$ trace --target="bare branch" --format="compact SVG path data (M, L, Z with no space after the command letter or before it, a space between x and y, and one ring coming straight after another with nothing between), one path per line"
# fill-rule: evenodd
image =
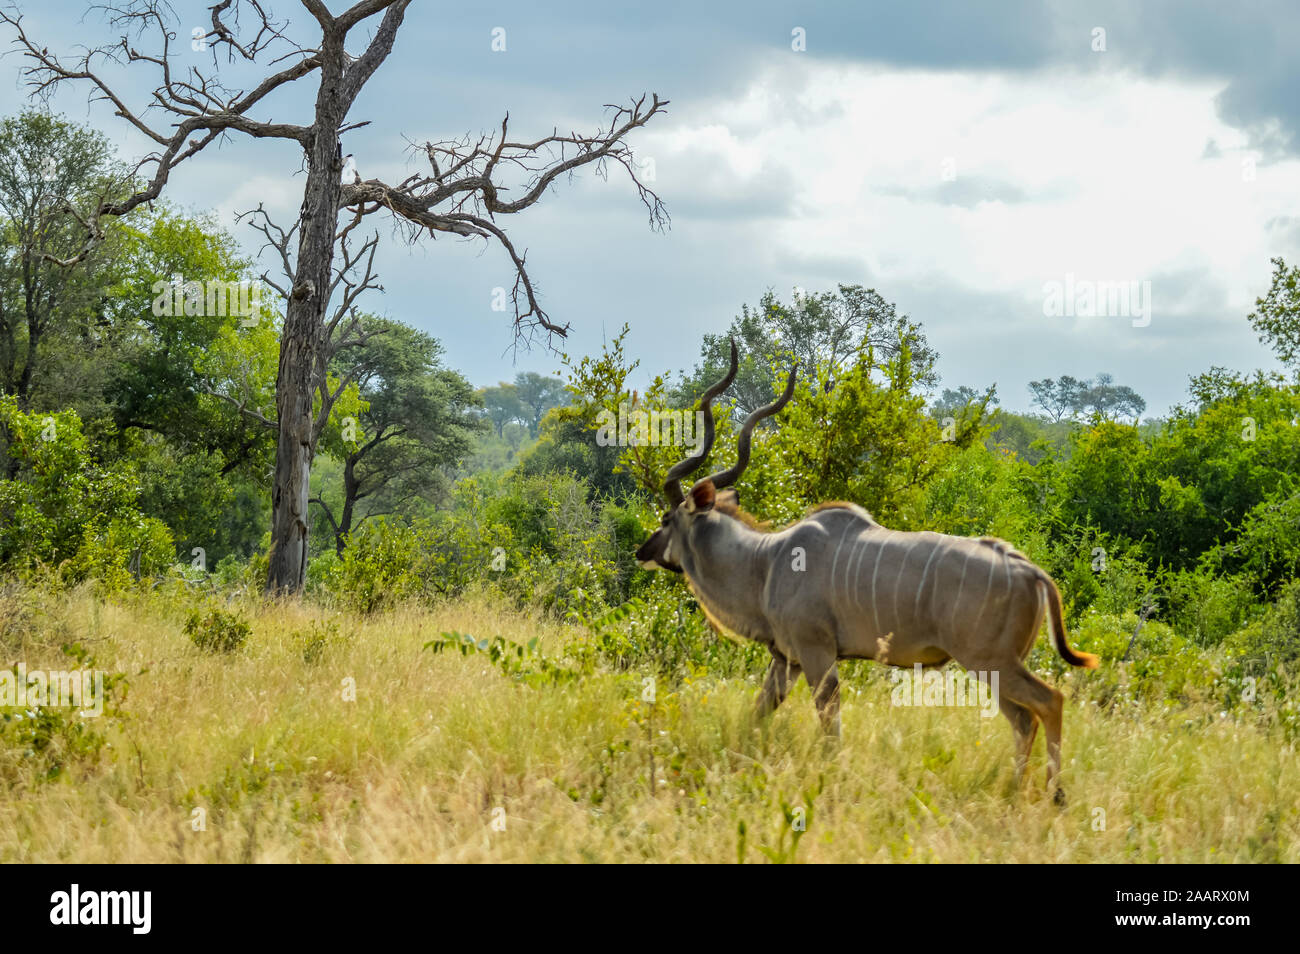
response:
M339 534L339 526L328 505L321 495L310 497L308 502L318 504L322 509L331 526L333 533L337 541Z
M407 240L413 241L426 232L433 238L440 232L497 242L509 254L515 273L511 296L518 336L535 327L564 338L570 326L553 322L541 306L525 260L495 221L497 214L515 214L537 203L556 179L591 164L601 176L611 160L625 169L648 211L652 227L666 228L670 219L658 195L639 177L625 136L666 110L668 103L652 93L649 103L644 95L625 107L615 107L608 126L588 135L554 133L530 143L509 140L509 116L503 119L498 136L425 143L420 147L429 163L431 175L413 175L396 187L375 179L341 186L340 207L355 210L351 230L364 216L384 208L408 227ZM523 195L507 202L501 195L510 188L498 179L503 168L523 174Z
M238 400L233 397L218 391L205 383L202 387L203 392L227 403L234 407L239 413L259 423L273 431L278 431L279 427L278 423L265 416L263 412L255 408L247 407L247 398L243 401Z
M222 16L236 0L225 0L212 8L213 30L206 37L250 60L276 42L289 43L294 63L269 76L248 93L227 91L218 80L191 66L181 78L172 71L175 15L163 0L142 0L122 6L106 6L110 25L128 31L115 42L85 50L68 63L26 34L22 15L14 8L0 10L0 22L14 28L14 45L27 62L22 72L34 96L47 97L64 84L88 84L91 99L109 102L117 114L160 148L137 163L136 175L152 166L142 186L134 187L125 198L102 201L92 214L76 216L86 230L86 246L92 246L104 238L98 223L104 215L120 216L160 196L174 168L227 133L239 132L255 138L283 138L309 144L311 126L254 119L249 113L272 93L322 67L314 52L290 43L256 0L245 0L257 14L258 26L253 40L241 44ZM130 67L141 63L156 72L157 84L143 108L132 108L101 74L99 64ZM179 119L167 128L146 122L145 114L154 109ZM158 53L143 53L133 44L131 36L152 35Z

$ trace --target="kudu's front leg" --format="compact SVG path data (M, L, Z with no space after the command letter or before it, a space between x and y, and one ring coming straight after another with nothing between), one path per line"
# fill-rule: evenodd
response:
M773 650L771 663L756 701L755 714L759 720L769 715L784 701L791 687L800 674L800 666Z

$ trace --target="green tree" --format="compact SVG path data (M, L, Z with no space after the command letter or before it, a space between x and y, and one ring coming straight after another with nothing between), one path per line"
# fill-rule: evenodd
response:
M1079 397L1079 409L1083 412L1093 414L1102 420L1115 420L1122 416L1138 419L1146 406L1145 400L1129 387L1114 384L1113 376L1105 372L1097 374L1096 379L1085 382L1085 387Z
M1270 287L1266 295L1256 300L1256 310L1247 317L1261 341L1268 343L1283 363L1300 375L1300 267L1287 268L1285 261L1279 257L1271 260L1274 268Z
M163 207L144 216L120 264L123 292L113 304L114 323L129 330L131 344L107 388L118 427L124 431L134 428L163 435L184 453L198 451L219 454L224 473L250 467L263 470L273 449L271 421L262 422L247 412L250 396L265 410L274 405L264 379L267 366L240 368L250 341L259 342L261 352L274 338L273 318L267 311L251 316L229 315L224 298L209 308L203 289L251 280L234 238L219 227L211 216L190 217ZM184 306L173 306L179 282Z
M75 579L94 573L117 582L123 579L129 567L139 574L159 573L174 560L175 550L170 534L160 521L145 516L138 508L140 486L135 469L129 462L99 463L74 411L47 414L22 412L13 395L0 395L0 423L11 437L10 453L16 464L14 478L0 480L0 565L26 567L42 564L65 567Z
M1079 412L1081 395L1087 386L1086 382L1082 382L1068 375L1064 375L1057 379L1044 379L1030 382L1028 387L1033 398L1032 404L1043 410L1053 421L1072 418Z
M1068 440L1073 426L1068 423L1050 421L1041 416L1017 414L1000 408L991 413L989 420L991 429L988 439L989 450L1001 449L1008 451L1031 464L1038 464L1050 450L1060 452L1068 449Z
M458 373L441 365L442 347L431 336L393 320L364 316L355 336L360 343L336 355L335 373L354 377L359 400L357 418L351 427L345 419L322 435L322 447L343 461L337 517L323 496L314 497L330 524L338 554L343 554L349 535L368 518L397 511L417 498L432 502L446 487L449 471L469 452L473 436L485 426L477 411L480 405L471 385ZM358 505L368 503L364 513L358 514Z
M829 388L832 369L825 365L800 377L793 400L779 416L778 423L753 451L752 462L741 481L741 499L758 514L782 524L800 517L808 506L828 500L846 500L860 504L884 524L899 529L919 528L925 486L953 454L980 442L985 432L984 403L971 404L971 412L948 436L927 412L920 385L933 371L928 365L917 365L905 340L896 343L892 356L878 364L871 349L861 352ZM734 457L731 448L721 453L724 460Z
M930 406L929 413L945 430L945 434L951 439L955 438L959 430L966 430L972 421L983 421L991 412L991 408L997 404L996 385L992 385L982 393L967 386L960 386L956 389L944 389L940 397Z
M681 448L656 445L623 444L601 430L602 423L618 419L620 405L626 408L633 402L629 379L641 362L629 358L624 345L630 329L625 323L618 335L602 349L600 357L585 356L576 362L566 354L561 357L569 373L565 389L570 398L542 420L539 442L524 455L518 470L524 477L561 472L585 477L592 495L623 497L640 488L651 498L659 494L659 481ZM657 376L647 394L648 401L661 402L666 389L663 376Z
M1102 420L1115 420L1122 416L1138 419L1146 407L1146 401L1130 387L1116 385L1112 375L1102 372L1093 379L1079 380L1065 374L1056 380L1050 379L1029 382L1029 387L1034 405L1039 407L1055 422L1077 418L1084 415L1093 415Z
M111 301L109 314L126 339L104 389L116 427L114 438L105 441L104 452L136 461L151 513L168 523L186 555L198 546L213 560L228 553L248 555L261 537L262 500L267 488L265 476L273 461L275 431L273 386L278 358L278 318L264 305L250 315L233 314L224 293L245 280L250 311L254 301L252 282L234 239L209 216L189 216L164 206L136 213L136 223L117 263L120 293ZM234 514L236 500L255 504ZM208 297L207 288L223 294Z
M547 412L563 403L566 396L563 381L557 377L538 374L534 372L522 372L517 375L514 385L514 392L520 406L525 412L530 434L535 438L538 434L540 423Z
M1111 422L1100 422L1095 427L1081 428L1072 435L1070 456L1061 473L1058 489L1058 518L1062 526L1086 525L1097 528L1103 533L1134 541L1145 541L1153 530L1151 517L1161 504L1159 481L1153 465L1151 448L1135 427ZM1186 506L1197 509L1194 498Z
M491 422L498 437L502 437L507 424L524 420L524 406L521 400L516 385L506 382L499 382L498 386L482 388L479 393L488 418Z
M736 417L741 418L763 404L784 385L777 370L797 360L802 368L819 368L822 372L822 386L831 389L839 378L858 365L860 355L871 350L880 364L869 369L874 373L906 350L911 364L910 375L922 389L932 387L937 379L934 370L936 354L929 346L921 329L871 288L841 284L836 291L805 295L797 293L789 306L769 290L754 308L745 304L724 335L705 334L701 350L701 359L692 372L683 375L672 397L682 407L688 406L728 370L731 339L736 341L740 358L737 377L728 393L732 396Z
M123 174L102 134L41 111L28 111L0 121L0 392L15 396L20 408L63 406L73 399L89 403L99 381L85 374L86 357L100 350L113 334L104 306L115 282L111 269L125 232L121 222L105 231L103 242L86 252L81 208L121 189ZM37 398L41 390L51 392L43 404Z
M1161 540L1158 556L1170 565L1185 566L1207 554L1216 566L1228 572L1250 570L1255 587L1271 592L1285 577L1285 561L1253 554L1257 546L1242 538L1243 534L1265 549L1276 549L1266 540L1280 519L1291 512L1288 500L1300 490L1300 396L1300 387L1288 384L1278 375L1259 372L1249 376L1231 374L1217 368L1193 378L1190 389L1196 401L1175 408L1167 424L1153 442L1153 455L1159 478L1176 482L1196 495L1202 509L1181 514L1168 522L1169 537Z

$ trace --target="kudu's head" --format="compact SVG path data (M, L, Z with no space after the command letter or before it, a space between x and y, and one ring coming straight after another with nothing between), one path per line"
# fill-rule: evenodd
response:
M637 562L645 569L663 569L682 574L682 544L693 528L710 519L717 519L715 508L719 501L735 505L736 493L731 487L739 478L749 462L752 432L758 422L779 412L792 397L798 365L792 369L784 392L777 400L754 411L746 419L737 438L737 462L730 468L713 474L695 483L689 492L683 493L680 481L700 467L710 452L714 441L715 425L710 403L734 381L738 363L737 347L732 340L729 371L723 378L706 390L701 401L704 424L703 440L698 450L672 467L666 476L663 490L670 508L661 516L661 525L636 552Z

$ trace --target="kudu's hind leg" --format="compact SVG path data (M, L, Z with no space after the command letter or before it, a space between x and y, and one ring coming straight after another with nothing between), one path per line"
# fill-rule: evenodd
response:
M772 713L785 699L801 671L797 664L773 651L773 657L763 684L756 701L756 717L761 719Z
M1060 772L1061 749L1061 734L1063 715L1063 695L1057 690L1036 677L1020 664L1013 669L1001 671L1002 692L1013 701L1029 709L1043 724L1047 742L1048 765L1047 772L1047 787L1058 804L1064 804L1064 792L1054 784Z
M1038 727L1038 719L1031 710L1001 695L999 706L1002 712L1009 719L1015 739L1016 751L1015 760L1017 789L1022 785L1026 766L1032 750Z
M836 737L840 735L840 696L836 658L832 653L815 649L800 660L808 683L813 692L815 702L823 730L827 735Z

